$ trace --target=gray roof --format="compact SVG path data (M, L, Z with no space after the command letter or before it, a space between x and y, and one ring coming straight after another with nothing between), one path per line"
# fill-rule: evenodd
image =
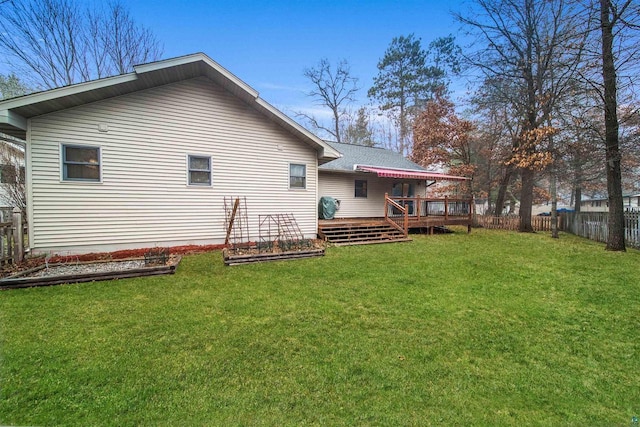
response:
M326 143L262 99L256 91L226 69L203 53L188 55L134 66L133 72L58 88L0 101L0 132L25 140L28 119L37 116L154 87L202 76L207 77L255 109L264 116L315 149L321 162L335 159L339 154Z
M387 149L325 141L343 156L319 166L319 170L331 171L354 172L354 165L380 167L394 169L400 169L422 171L427 171L426 169L415 163L407 159L400 154Z

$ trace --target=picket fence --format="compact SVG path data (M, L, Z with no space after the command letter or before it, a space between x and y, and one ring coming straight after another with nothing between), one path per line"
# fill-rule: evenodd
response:
M608 213L585 212L583 213L566 213L562 214L565 221L565 225L563 230L589 239L601 242L606 242L608 238ZM625 242L627 246L640 248L640 212L625 212L624 216L625 236Z
M518 215L510 215L498 217L489 215L474 215L474 225L480 227L492 229L517 230L519 229L520 219ZM532 219L532 226L535 231L551 231L551 226L552 224L550 216L534 216ZM558 216L558 226L561 230L562 218Z
M608 213L596 212L584 212L579 213L563 213L558 216L558 229L567 232L600 242L606 242L608 237ZM494 229L515 230L519 229L520 221L519 217L514 215L500 217L496 217L488 215L474 215L474 225L486 228ZM640 212L625 212L625 241L627 246L640 248ZM551 217L547 216L535 216L531 218L534 231L551 231Z

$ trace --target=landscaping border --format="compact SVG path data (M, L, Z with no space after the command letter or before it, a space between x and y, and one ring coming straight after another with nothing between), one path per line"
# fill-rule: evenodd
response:
M144 267L119 271L92 273L69 274L45 277L29 277L29 275L46 268L45 264L32 269L24 271L0 280L0 290L34 287L49 286L61 284L69 284L96 281L112 280L137 277L170 274L174 274L177 267L182 257L178 256L169 263L165 265ZM81 265L88 265L102 263L119 262L123 262L135 260L143 260L143 258L128 258L130 259L106 260L83 262L77 263ZM65 264L53 264L48 267L60 266Z
M273 252L241 255L230 255L228 249L224 249L223 252L224 264L229 266L253 263L270 261L287 260L309 258L313 257L324 256L325 250L324 248L318 249L299 251Z

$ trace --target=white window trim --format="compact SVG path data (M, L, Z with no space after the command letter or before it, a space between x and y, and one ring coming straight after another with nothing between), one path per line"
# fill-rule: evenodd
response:
M188 153L185 157L186 179L186 186L193 188L209 188L213 186L213 159L211 155L206 154L192 153ZM195 183L191 183L190 180L190 157L207 158L209 159L209 184Z
M305 163L300 163L290 162L288 163L287 174L288 186L289 190L296 191L306 191L308 186L308 165ZM305 174L304 176L305 180L305 184L304 187L291 187L291 167L292 165L299 166L304 166L305 170Z
M64 143L60 142L59 146L60 174L60 183L83 184L101 184L103 181L103 165L102 150L101 146L97 145L92 145L68 143ZM97 149L98 151L99 180L79 179L73 179L65 178L65 158L64 147L69 147L88 148Z

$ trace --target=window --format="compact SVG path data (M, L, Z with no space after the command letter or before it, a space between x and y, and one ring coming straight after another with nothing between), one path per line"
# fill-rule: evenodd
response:
M392 189L392 196L401 198L402 197L414 197L415 191L415 187L413 183L409 183L403 182L405 183L394 183Z
M62 150L63 180L68 181L84 181L99 182L101 179L100 147L69 145L62 144Z
M211 157L190 155L188 157L188 185L210 186L212 181L211 178Z
M292 189L306 189L306 165L302 164L290 164L290 180L289 187Z
M358 198L367 198L367 180L355 180L355 197Z

